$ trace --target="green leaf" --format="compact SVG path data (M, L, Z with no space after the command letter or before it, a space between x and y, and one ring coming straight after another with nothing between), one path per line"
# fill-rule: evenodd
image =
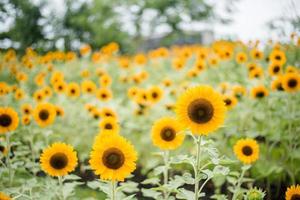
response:
M151 178L147 179L140 183L146 185L147 184L158 185L160 181L160 179L156 177Z

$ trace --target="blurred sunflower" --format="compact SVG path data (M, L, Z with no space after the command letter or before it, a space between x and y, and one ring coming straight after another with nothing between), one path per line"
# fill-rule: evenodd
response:
M231 108L235 107L238 102L237 98L235 96L231 95L223 95L223 100L225 104L225 106L229 109L233 109Z
M26 115L22 116L22 124L25 125L29 125L31 121L31 116L29 115Z
M269 95L269 93L266 87L262 85L258 85L260 86L253 87L251 90L251 96L254 98L260 99Z
M271 89L274 91L282 91L284 90L282 86L282 80L283 80L282 76L279 76L271 82Z
M51 176L64 176L73 171L74 171L75 168L77 164L77 155L72 146L62 143L56 142L58 143L55 143L43 150L43 152L40 157L40 164L43 171L44 171Z
M19 118L17 112L13 109L9 107L0 107L0 134L5 134L6 132L13 131L18 127L19 122Z
M11 198L7 195L1 192L0 193L0 200L10 200L13 198Z
M176 112L178 119L183 125L184 127L189 128L195 134L203 134L205 135L217 129L223 124L225 116L226 109L223 100L222 96L211 87L209 86L202 85L200 86L194 87L187 90L181 95L176 104Z
M106 74L102 76L101 76L99 80L99 83L101 87L107 87L111 85L112 81L111 77L107 74Z
M39 103L34 110L33 115L34 118L37 124L42 127L45 127L52 124L54 122L56 115L56 111L55 106L49 103Z
M81 84L81 89L83 93L89 94L93 94L96 90L96 85L93 81L89 80L84 80Z
M251 139L241 139L237 141L237 142L234 146L234 152L238 159L244 163L246 164L250 164L256 161L259 157L259 146L255 140Z
M273 50L269 56L269 58L271 62L276 62L280 64L280 65L284 65L286 62L286 56L284 51L278 50L274 49L276 50Z
M96 97L101 101L105 101L103 102L109 101L112 97L112 91L110 89L106 88L100 88L96 90Z
M287 189L286 193L285 194L285 200L299 200L300 198L300 185L293 185L288 188Z
M300 75L297 73L287 73L283 76L282 85L283 89L288 92L297 92L300 88Z
M89 162L92 169L95 170L95 174L100 175L101 179L106 180L118 181L122 181L132 173L136 169L137 154L133 146L124 138L120 136L116 135L112 135L111 137L107 137L102 139L100 143L96 143L91 153Z
M165 117L158 120L153 124L151 132L152 140L153 144L163 150L172 150L178 148L182 143L185 137L184 133L182 130L182 126L181 128L180 123L173 118L169 117Z
M269 63L268 71L271 76L275 76L281 73L282 69L282 67L279 63L275 62L274 62L270 64Z
M102 119L101 120L99 124L99 127L102 132L102 130L109 131L119 133L120 126L119 125L116 119L112 117L105 117Z
M68 84L67 89L67 95L70 97L79 97L80 95L80 87L77 83L73 82L72 82Z
M116 119L118 118L116 117L118 117L116 112L110 108L106 107L105 107L101 109L101 117L103 118L108 117L112 117Z
M29 104L22 104L21 109L22 113L25 115L31 115L32 113L32 106Z
M240 52L236 55L236 59L235 57L237 63L240 64L247 62L247 58L248 60L246 53L242 52Z
M150 102L155 103L161 100L161 99L163 95L163 91L160 87L156 86L153 86L149 89L148 93L149 91L149 96Z

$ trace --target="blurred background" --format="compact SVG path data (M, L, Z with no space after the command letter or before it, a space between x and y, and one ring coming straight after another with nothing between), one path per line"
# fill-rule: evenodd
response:
M165 46L196 43L208 44L217 39L241 40L245 41L254 40L268 41L269 39L287 41L291 32L300 32L300 1L296 0L0 0L0 50L13 48L22 53L29 45L41 53L51 50L61 50L65 51L76 50L83 44L88 43L95 49L114 41L120 44L122 52L128 54L139 51L144 51L161 46Z

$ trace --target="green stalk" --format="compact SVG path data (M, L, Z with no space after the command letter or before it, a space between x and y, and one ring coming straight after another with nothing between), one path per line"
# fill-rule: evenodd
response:
M58 176L59 188L60 194L59 195L59 199L64 200L65 199L63 193L63 177L62 176Z
M7 144L6 149L7 147L6 163L8 169L9 175L9 185L12 186L13 174L10 157L11 150L10 139L10 132L7 132L6 135L6 146Z
M199 198L199 193L198 195L199 189L199 179L198 181L200 170L200 161L201 145L201 136L198 136L195 141L197 147L196 156L196 162L194 168L195 179L194 196L194 200L198 200Z
M116 200L116 182L115 181L111 181L111 200Z
M244 177L245 172L247 171L246 167L242 167L242 172L240 178L239 177L238 182L236 188L235 188L232 200L236 200L238 196L238 193L240 189L240 187L242 183L242 181Z
M164 172L164 185L165 187L168 183L168 178L169 180L168 176L169 162L169 151L167 150L168 151L164 151L164 163L165 167ZM169 196L169 193L165 188L164 193L164 199L166 199L167 200Z

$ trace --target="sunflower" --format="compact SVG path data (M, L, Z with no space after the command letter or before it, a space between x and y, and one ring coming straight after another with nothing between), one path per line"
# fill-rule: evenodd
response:
M44 94L41 90L38 90L34 92L33 96L36 101L39 102L43 101L45 99L45 95Z
M172 150L177 148L181 145L183 141L185 136L179 123L174 119L170 117L165 117L156 121L152 127L151 133L152 137L152 140L153 144L163 150Z
M265 97L269 95L269 93L266 87L262 85L258 85L260 86L253 87L251 90L251 95L253 98L257 98L259 99Z
M25 125L29 125L31 121L31 116L29 115L26 115L22 116L22 124Z
M280 50L275 50L277 49L273 50L269 56L270 61L273 62L277 62L281 65L284 65L286 62L286 56L284 52Z
M296 73L287 73L283 76L282 85L283 89L288 92L297 92L300 88L300 75Z
M81 83L81 88L83 93L92 94L96 91L96 85L93 81L89 80L86 80Z
M282 86L282 80L283 80L282 76L279 76L271 82L271 89L274 91L282 91L284 90Z
M172 81L168 78L165 78L162 82L165 87L170 87L172 85Z
M11 200L11 198L5 194L1 192L0 193L0 200Z
M232 89L234 94L236 98L240 98L245 95L247 91L246 92L246 88L240 85L234 85Z
M19 120L18 115L16 111L9 107L0 107L0 134L3 134L10 131L14 131L18 126Z
M274 62L270 64L268 68L268 71L271 76L275 76L281 73L282 69L282 67L279 63L275 62Z
M112 135L116 135L120 134L114 131L108 130L102 130L95 136L94 141L93 147L98 144L102 142L101 141L105 138L111 137Z
M51 176L64 176L73 171L75 168L77 164L77 155L72 146L62 143L56 142L58 143L55 143L43 150L43 152L40 157L40 162L42 170L44 171Z
M163 91L160 87L156 86L153 86L149 89L148 93L149 91L149 98L152 103L156 103L156 102L160 101L163 95Z
M72 82L68 84L67 89L67 95L70 97L79 97L80 95L80 87L77 83L73 82Z
M199 72L203 71L206 67L206 64L204 60L202 59L198 59L195 64L194 66L195 70L196 68L198 72Z
M286 193L285 194L285 200L299 200L300 198L300 185L293 185L288 188L287 189Z
M124 138L120 136L116 135L112 135L111 137L107 137L100 140L101 142L95 144L93 149L91 153L89 162L92 169L95 170L95 174L100 175L101 179L107 180L118 181L122 181L133 172L136 168L137 154L133 146Z
M139 89L138 88L133 86L134 87L130 87L127 91L127 94L130 99L134 99L136 95L137 94Z
M91 115L92 115L94 119L99 119L101 115L101 113L97 108L93 108L95 109L91 110Z
M263 77L264 73L263 75L263 69L260 67L256 67L256 68L250 71L249 76L250 79L259 78Z
M67 87L67 85L64 81L60 81L56 83L52 86L54 86L54 90L58 93L64 93Z
M240 64L247 62L247 57L246 53L242 52L239 52L236 56L236 61L239 65Z
M235 107L238 102L237 98L235 96L231 95L223 95L223 100L225 104L228 109L233 109L231 108Z
M250 53L252 58L258 60L263 58L263 52L262 52L257 49L252 49Z
M32 106L29 104L23 104L21 107L21 109L22 113L26 115L30 115L32 112Z
M176 111L178 119L182 123L184 127L189 127L194 134L203 134L205 135L217 129L223 124L225 116L226 108L223 101L222 95L217 92L210 86L201 85L201 86L194 87L187 90L185 92L178 100L176 104Z
M105 101L105 102L110 100L112 97L112 91L110 89L106 88L99 88L96 92L96 97L101 101Z
M102 118L108 117L112 117L116 119L118 118L116 117L118 117L116 112L110 108L106 107L104 108L102 108L100 113Z
M24 90L23 90L19 88L15 91L15 95L14 96L16 100L20 100L24 98L25 94Z
M288 73L298 73L299 72L297 68L294 66L289 65L288 67L287 65L285 72Z
M99 78L99 82L101 87L107 87L111 85L112 81L111 77L107 74L104 75Z
M41 89L41 92L45 95L43 96L51 97L52 95L52 90L49 86L45 86L45 87Z
M56 116L61 117L65 116L64 115L64 111L63 107L59 106L55 106L56 114Z
M115 132L119 133L120 126L119 125L115 118L111 117L104 117L99 124L100 130L104 130L108 131Z
M53 123L55 119L56 115L56 111L55 106L49 103L39 103L34 110L33 115L34 118L38 125L42 127L45 127Z
M255 140L251 139L241 139L237 141L237 142L234 146L234 152L238 159L244 163L246 164L250 164L256 161L259 157L259 146L257 142Z

